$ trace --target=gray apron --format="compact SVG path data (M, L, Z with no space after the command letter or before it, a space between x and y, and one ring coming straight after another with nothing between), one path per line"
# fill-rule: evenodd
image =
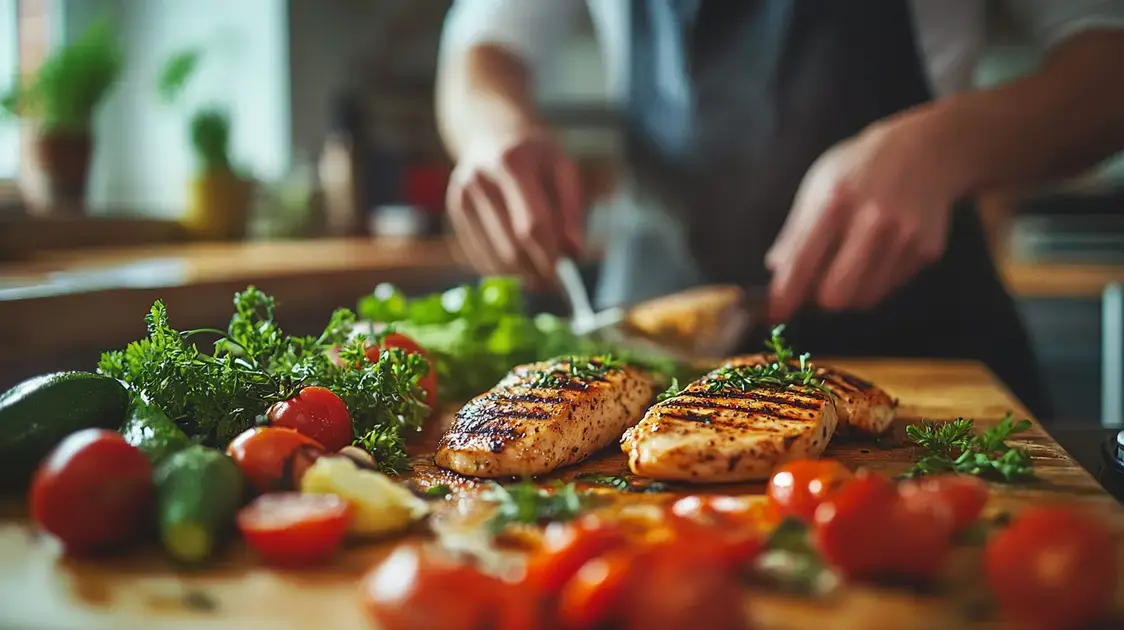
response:
M908 0L631 0L630 84L626 112L627 181L611 209L609 242L597 294L600 305L625 304L705 283L731 283L753 288L769 283L763 257L784 223L799 185L811 164L826 150L878 120L933 98L916 47ZM970 358L987 363L1041 420L1051 415L1022 322L997 275L974 208L966 201L954 209L946 255L873 309L830 314L808 306L790 321L787 336L795 347L820 355ZM757 351L766 331L750 332L745 350Z

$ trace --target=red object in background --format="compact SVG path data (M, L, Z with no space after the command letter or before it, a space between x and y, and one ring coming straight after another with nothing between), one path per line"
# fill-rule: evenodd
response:
M418 164L409 168L404 177L402 195L406 203L432 213L442 213L445 206L445 195L451 171L450 167L444 163Z

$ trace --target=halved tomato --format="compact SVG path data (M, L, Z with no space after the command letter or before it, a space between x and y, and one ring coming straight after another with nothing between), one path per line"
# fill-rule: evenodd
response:
M237 525L247 544L270 563L285 566L302 566L326 560L338 549L345 535L351 512L350 505L338 496L329 494L271 493L259 497L237 514Z

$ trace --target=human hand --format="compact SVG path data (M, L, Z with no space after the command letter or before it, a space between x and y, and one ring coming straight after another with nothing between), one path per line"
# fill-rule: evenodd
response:
M950 144L924 113L912 112L876 124L825 152L806 173L784 226L766 256L766 265L774 272L770 290L770 317L775 321L787 320L809 299L828 310L869 309L924 268L940 259L945 250L952 203L963 193Z
M480 274L518 274L533 287L553 283L556 262L560 255L581 252L584 240L584 226L577 168L544 130L531 130L504 138L491 138L468 145L452 174L447 194L447 206L458 241L472 265Z

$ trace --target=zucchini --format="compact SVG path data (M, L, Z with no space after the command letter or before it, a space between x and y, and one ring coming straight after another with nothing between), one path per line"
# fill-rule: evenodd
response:
M155 473L160 537L165 550L175 559L188 564L197 564L209 558L220 544L232 525L236 511L242 505L244 481L240 470L232 459L220 451L199 445L193 445L172 454L158 466Z
M38 464L63 438L76 431L88 428L118 429L126 416L129 397L123 385L116 380L102 375L85 372L60 372L28 379L0 395L0 486L7 488L25 486Z

